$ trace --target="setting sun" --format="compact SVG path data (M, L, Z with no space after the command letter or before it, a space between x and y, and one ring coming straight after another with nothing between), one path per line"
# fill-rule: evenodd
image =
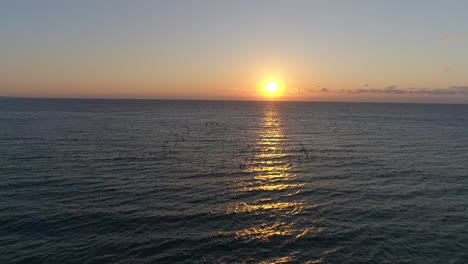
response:
M278 86L277 83L273 82L269 82L265 85L265 89L268 95L274 95L276 94L278 90Z

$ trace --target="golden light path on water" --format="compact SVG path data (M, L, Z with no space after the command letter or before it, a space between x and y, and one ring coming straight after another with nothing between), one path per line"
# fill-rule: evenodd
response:
M281 237L290 244L299 239L311 234L323 232L323 228L316 228L312 225L299 225L298 222L304 210L310 209L320 205L310 205L306 201L296 198L304 186L299 176L293 173L293 166L291 150L287 148L287 138L284 133L280 118L275 110L265 111L255 145L247 152L252 154L240 166L245 174L250 176L237 182L236 188L239 196L256 197L252 199L244 199L248 201L229 204L224 212L229 215L236 214L250 214L257 217L263 215L262 221L250 227L231 232L236 238L249 241L259 240L267 242L271 239ZM285 263L297 261L295 257L301 251L296 252L260 263ZM306 263L321 263L320 259L306 261Z

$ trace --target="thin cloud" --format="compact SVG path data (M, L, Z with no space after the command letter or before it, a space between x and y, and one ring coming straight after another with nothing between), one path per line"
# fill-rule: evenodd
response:
M327 88L319 86L316 86L316 89L311 89L313 88L307 89L304 90L311 93L327 93L331 91Z
M444 34L439 37L442 39L447 40L451 38L451 35L449 34Z
M297 87L292 87L294 88L289 88L285 89L286 94L291 95L296 95L301 93L302 91L302 89Z
M447 66L445 66L441 68L441 70L446 72L454 70L452 69L454 68Z
M446 40L461 40L467 38L467 34L453 34L445 33L447 34L442 34L440 37L441 39Z
M432 88L409 88L405 89L399 88L395 86L391 86L381 89L377 88L363 89L358 89L350 91L348 93L359 94L363 94L367 93L374 94L388 94L399 95L403 94L430 95L468 95L468 86L453 86L446 88L430 89Z

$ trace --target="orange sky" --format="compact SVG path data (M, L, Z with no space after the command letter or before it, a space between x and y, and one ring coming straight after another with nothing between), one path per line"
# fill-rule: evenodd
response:
M272 80L282 84L282 95L274 98L280 100L325 101L468 102L468 70L467 33L464 26L468 21L460 2L428 3L422 8L420 4L406 2L378 3L371 1L338 4L327 1L268 1L268 6L261 1L201 1L196 4L173 2L116 3L112 4L88 2L65 3L60 1L47 0L40 4L8 3L0 11L0 32L2 36L0 71L0 96L46 97L207 99L240 100L270 100L260 92L265 81Z

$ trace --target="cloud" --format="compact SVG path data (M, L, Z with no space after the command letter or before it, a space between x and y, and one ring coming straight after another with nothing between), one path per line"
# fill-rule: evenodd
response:
M327 88L319 86L315 86L316 88L317 89L308 88L310 89L305 89L305 91L312 93L327 93L331 91Z
M449 88L454 89L458 91L462 91L468 93L468 86L453 86Z
M395 94L393 95L409 94L424 95L422 94L431 95L468 95L468 86L453 86L446 88L431 89L429 88L411 88L403 89L393 85L382 89L377 88L363 89L358 89L350 91L348 93L359 94L369 93L378 94Z
M297 87L292 87L294 88L290 88L286 89L286 94L292 95L296 95L301 93L302 91L302 89Z
M446 40L461 40L466 38L467 36L467 34L453 34L445 33L447 34L442 34L440 37L441 39Z
M449 34L444 34L440 36L441 39L445 39L446 40L450 39L451 35Z
M446 72L454 70L452 69L454 68L447 66L445 66L441 68L441 70Z

